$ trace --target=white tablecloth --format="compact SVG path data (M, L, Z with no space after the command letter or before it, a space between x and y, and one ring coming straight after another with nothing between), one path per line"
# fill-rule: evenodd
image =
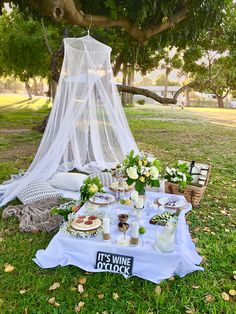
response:
M203 270L203 268L197 265L201 262L201 258L198 254L192 241L185 218L185 214L192 209L189 203L186 209L182 210L179 216L176 232L176 251L169 253L163 253L154 249L153 245L156 232L161 230L163 227L151 225L149 222L150 218L157 212L157 209L149 208L147 202L147 206L145 213L142 217L142 225L146 226L147 232L141 238L140 244L136 246L121 247L116 244L116 238L120 233L117 227L118 220L117 214L127 212L129 215L129 224L135 219L132 207L118 204L114 204L104 207L100 207L100 211L106 212L112 219L111 231L112 241L108 242L101 239L85 239L75 237L60 231L55 235L45 250L39 250L36 254L35 262L42 268L49 268L59 266L74 265L90 272L101 272L101 269L95 269L96 257L98 251L106 252L130 256L134 256L133 275L158 283L162 280L177 274L182 277L191 272L198 270ZM167 195L162 193L147 192L149 205L151 200ZM78 213L83 214L86 210L84 205Z

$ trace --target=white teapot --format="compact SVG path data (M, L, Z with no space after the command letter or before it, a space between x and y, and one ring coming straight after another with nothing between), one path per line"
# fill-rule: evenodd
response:
M176 240L175 234L176 234L177 219L175 218L170 218L166 224L164 229L161 234L157 232L155 241L154 246L155 249L165 253L167 253L171 252L175 250Z

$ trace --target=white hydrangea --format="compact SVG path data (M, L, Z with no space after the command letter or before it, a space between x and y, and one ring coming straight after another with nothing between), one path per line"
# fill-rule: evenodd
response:
M153 180L157 180L159 175L159 171L158 170L155 166L151 166L150 169L150 173L152 181Z
M166 167L166 172L171 175L172 174L172 170L168 167Z
M177 177L175 177L170 180L173 182L178 182L179 180L179 178Z
M138 179L138 176L136 167L131 167L127 169L127 173L128 177L134 180Z
M147 168L143 166L141 166L140 172L142 176L146 171L145 169Z

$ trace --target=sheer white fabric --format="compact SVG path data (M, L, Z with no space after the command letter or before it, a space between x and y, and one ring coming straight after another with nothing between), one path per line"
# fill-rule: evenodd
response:
M71 170L75 168L89 173L111 168L116 163L122 161L125 155L133 149L137 154L139 152L127 122L114 79L110 61L111 48L101 43L88 35L81 38L64 38L65 54L56 95L47 126L36 155L26 174L15 182L0 186L0 192L5 193L1 199L1 206L14 198L23 187L36 179L48 179L57 172Z

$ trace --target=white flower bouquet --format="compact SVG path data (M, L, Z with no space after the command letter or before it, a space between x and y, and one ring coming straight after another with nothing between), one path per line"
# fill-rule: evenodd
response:
M188 165L186 164L188 163L178 163L178 162L174 164L173 167L166 167L164 177L166 179L170 182L171 182L175 183L179 185L181 191L183 191L186 186L186 185L191 184L191 182L193 179L191 173L190 175L190 170Z
M161 170L161 164L159 160L151 158L146 155L140 156L134 154L134 151L131 151L126 157L123 163L124 172L126 177L127 177L126 181L128 185L134 184L136 190L140 194L145 194L145 190L146 186L156 187L160 186L159 178L159 174Z

